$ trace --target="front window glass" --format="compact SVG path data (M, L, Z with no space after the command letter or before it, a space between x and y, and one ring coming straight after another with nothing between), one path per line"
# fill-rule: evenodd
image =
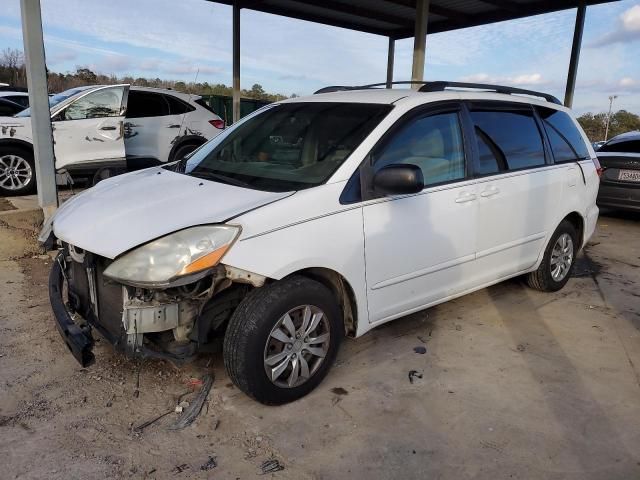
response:
M122 100L124 91L123 87L101 89L90 93L69 104L60 114L60 120L77 120L120 116Z
M376 171L385 166L393 164L411 164L417 166L422 170L425 185L432 185L465 178L465 159L460 124L457 113L453 112L422 117L408 122L374 158L374 167Z
M86 90L91 88L95 88L95 86L86 86L84 87L80 87L69 89L60 93L53 95L49 97L49 102L50 108L55 106L70 98L79 94ZM30 117L30 110L29 108L17 114L16 117Z
M189 158L183 170L186 174L210 180L251 188L270 191L291 191L309 188L326 182L389 111L392 107L388 105L353 103L300 102L269 106L224 132Z

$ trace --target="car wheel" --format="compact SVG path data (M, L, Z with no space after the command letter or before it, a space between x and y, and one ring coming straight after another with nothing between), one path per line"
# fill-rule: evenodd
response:
M199 145L193 144L185 144L187 145L182 145L177 148L173 155L172 161L176 160L180 160L182 159L189 154L199 147Z
M343 323L341 311L333 294L324 285L305 277L294 276L254 290L248 294L232 315L225 336L223 350L225 367L234 384L249 396L264 404L273 405L288 403L304 396L315 388L324 378L334 361L343 335Z
M26 195L35 192L36 188L36 174L33 153L25 149L21 149L5 147L0 149L0 194L4 196L15 195Z
M569 221L563 220L552 236L546 248L543 259L537 270L528 274L527 278L527 282L529 286L535 289L548 292L560 290L567 282L571 275L575 261L575 257L577 253L578 247L577 233L575 227Z

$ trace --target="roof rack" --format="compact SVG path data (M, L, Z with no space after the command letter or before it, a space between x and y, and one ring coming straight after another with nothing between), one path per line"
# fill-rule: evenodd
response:
M505 94L513 94L533 96L541 98L555 104L562 105L559 99L552 95L546 93L514 87L488 84L459 82L443 81L399 81L390 83L393 85L402 84L420 84L419 92L434 92L443 91L448 88L452 88L475 89ZM388 83L378 83L360 86L333 86L325 87L313 93L315 94L326 93L340 91L370 89L384 87Z

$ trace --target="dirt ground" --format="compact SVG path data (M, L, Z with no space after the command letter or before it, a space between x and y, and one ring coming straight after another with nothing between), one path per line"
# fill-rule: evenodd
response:
M551 295L532 291L516 279L388 324L356 340L346 340L334 367L322 385L306 398L284 407L265 407L247 398L229 382L219 354L179 368L163 361L136 362L124 359L102 340L95 349L97 364L83 370L69 354L55 328L48 301L47 278L51 257L40 255L27 231L0 224L0 465L5 479L200 478L260 478L264 461L274 460L285 469L263 476L275 478L462 479L640 479L640 215L603 216L574 277L562 291ZM192 379L198 379L211 372L216 378L202 413L191 426L177 432L167 429L179 415L172 412L182 395L193 390ZM166 412L171 412L140 432L134 428ZM409 380L411 369L419 375Z

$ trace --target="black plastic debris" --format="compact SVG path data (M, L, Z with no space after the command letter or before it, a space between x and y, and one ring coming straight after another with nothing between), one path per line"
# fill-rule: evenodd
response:
M411 370L410 372L409 370L408 376L410 383L413 384L415 378L421 379L423 378L423 374L415 370Z
M265 474L274 473L279 471L284 470L284 466L276 459L271 459L262 463L261 468L263 476Z
M211 456L209 456L208 461L203 464L200 468L200 470L205 471L207 471L217 467L217 463L215 457Z
M172 473L176 474L181 473L185 471L190 469L190 466L187 464L180 464L182 465L177 465L172 471Z
M425 346L417 346L413 349L415 353L422 354L426 354L427 350Z
M208 374L203 377L203 384L194 400L185 408L177 421L172 425L167 428L170 430L180 430L192 424L201 411L204 403L212 387L213 381L213 375Z

